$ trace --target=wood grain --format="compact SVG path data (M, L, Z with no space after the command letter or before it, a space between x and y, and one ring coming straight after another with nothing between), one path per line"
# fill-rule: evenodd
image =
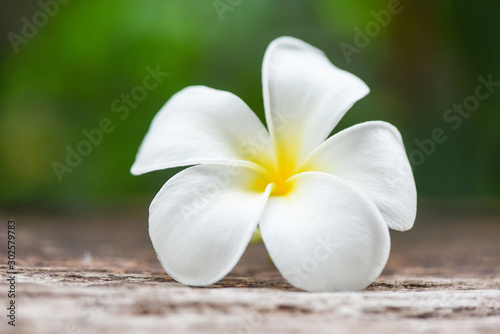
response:
M364 291L345 293L309 293L297 290L283 280L268 258L264 245L250 245L240 262L226 278L212 286L203 288L188 287L176 282L163 272L147 236L147 216L127 213L108 215L14 215L17 221L18 265L17 281L18 301L17 327L11 328L4 319L0 325L0 333L216 333L500 333L500 221L497 215L471 215L467 216L431 215L419 217L414 229L404 233L393 232L391 257L381 277ZM7 304L6 262L0 265L2 306ZM0 249L6 249L6 231L1 231Z

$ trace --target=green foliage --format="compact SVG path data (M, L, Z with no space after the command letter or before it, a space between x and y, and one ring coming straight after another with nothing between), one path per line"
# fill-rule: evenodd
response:
M369 44L347 59L340 46L342 42L355 45L356 27L362 30L375 19L372 13L388 8L388 1L354 2L316 1L220 1L232 8L219 15L213 1L178 0L108 1L87 0L60 5L58 13L15 53L6 37L0 55L0 132L3 138L0 144L1 204L6 205L40 204L59 207L108 199L121 199L142 194L153 196L174 171L165 171L138 177L130 175L129 170L139 145L154 115L173 93L189 85L201 84L230 91L240 96L263 120L263 105L261 91L261 62L266 47L271 40L281 35L293 35L323 49L337 66L351 71L366 81L372 90L371 94L357 104L341 123L341 127L372 119L383 119L395 124L401 130L408 152L418 149L414 141L428 138L435 127L445 128L448 138L414 170L419 193L425 195L452 196L495 196L500 194L500 141L498 133L500 126L500 89L494 93L454 131L442 120L445 111L474 93L480 75L500 81L498 1L479 1L401 2L402 12L392 15L390 23L371 38ZM52 165L54 161L65 163L68 146L74 149L84 137L82 131L98 128L102 118L110 118L115 128L69 173L64 173L60 183ZM122 119L112 110L111 103L142 83L149 67L158 67L170 74ZM15 2L0 15L5 16L2 34L21 33L23 15L30 19L41 7Z

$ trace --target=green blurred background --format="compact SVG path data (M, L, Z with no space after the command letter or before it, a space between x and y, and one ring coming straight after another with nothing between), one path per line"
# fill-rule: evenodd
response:
M467 201L498 208L500 191L500 87L454 130L443 118L445 111L475 93L479 75L500 82L500 1L491 0L461 1L443 0L439 1L401 0L399 13L391 15L391 22L384 27L376 22L374 13L385 10L392 1L355 1L173 0L111 0L105 1L43 0L39 1L1 1L0 19L0 135L0 205L4 208L65 209L128 205L138 198L151 198L174 171L170 170L134 177L129 172L139 145L154 115L173 93L187 86L201 84L232 92L239 96L263 119L263 106L261 88L261 65L264 52L270 41L281 35L295 36L325 51L334 64L355 74L366 81L372 92L352 108L335 131L365 120L381 119L393 123L402 133L408 153L420 150L415 141L429 139L434 128L442 128L448 138L435 146L435 152L414 163L414 172L420 197L449 201ZM65 163L67 145L74 149L84 137L82 131L96 129L103 118L110 118L115 128L70 172L64 173L60 183L52 166L54 161ZM148 67L157 67L170 74L122 119L112 111L111 103L143 82ZM342 52L341 42L356 47L357 30L373 29L366 44L348 57ZM27 23L35 20L40 26L30 39L23 35ZM43 3L57 3L59 8L50 7L54 15L44 17Z

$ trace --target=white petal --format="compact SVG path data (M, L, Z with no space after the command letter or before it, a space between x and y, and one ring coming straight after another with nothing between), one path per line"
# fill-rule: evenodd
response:
M243 168L231 168L221 165L198 165L180 172L170 179L157 194L150 206L149 227L150 236L158 257L164 268L174 279L189 285L209 285L221 279L234 267L244 251L255 230L270 192L261 192L246 190L259 175L251 169Z
M354 187L344 180L328 174L315 172L308 172L295 175L290 180L292 188L287 195L270 197L259 225L264 242L272 260L282 274L290 283L299 288L311 291L345 291L362 289L372 282L379 276L387 261L390 247L390 242L388 229L380 213L371 201Z
M273 155L272 146L268 132L257 117L241 99L231 93L217 90L202 86L195 86L185 88L173 96L156 115L140 148L131 171L135 175L166 168L204 163L217 163L250 166L256 165L247 161L259 162L257 158Z
M416 189L412 171L399 131L389 123L378 121L373 121L355 125L336 134L323 143L307 160L304 169L325 172L338 176L348 181L359 189L373 201L383 215L388 226L393 229L401 231L410 229L415 221L417 200Z
M300 40L290 37L282 37L273 41L269 46L265 54L263 65L263 89L266 118L275 146L280 149L281 159L293 160L292 156L296 156L299 163L313 151L330 133L334 127L353 104L368 93L369 89L364 82L352 74L337 68L330 62L322 51Z

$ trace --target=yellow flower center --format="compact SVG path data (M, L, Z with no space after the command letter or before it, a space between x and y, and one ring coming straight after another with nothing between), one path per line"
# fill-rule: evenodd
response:
M284 150L278 150L276 161L267 159L260 159L259 163L265 170L260 177L254 180L251 186L252 189L263 193L269 184L273 184L271 191L271 196L283 196L289 194L293 187L293 182L288 181L293 175L297 174L296 155L292 154L287 155L283 154Z

